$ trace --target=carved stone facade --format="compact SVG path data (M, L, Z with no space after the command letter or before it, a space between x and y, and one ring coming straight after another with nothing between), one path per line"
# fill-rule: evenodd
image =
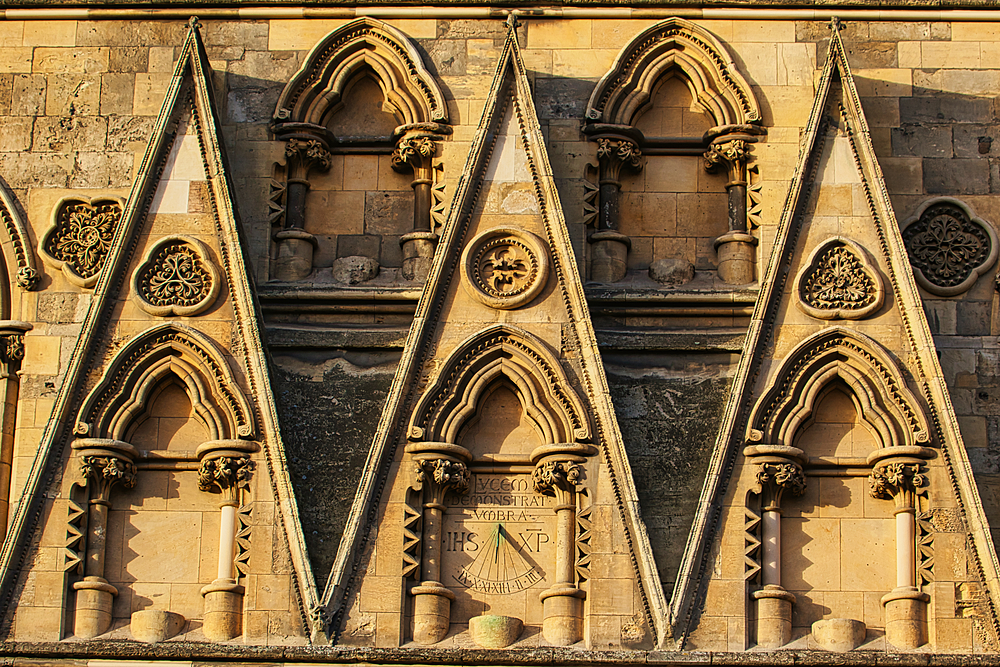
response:
M1000 653L1000 465L1000 316L992 55L1000 48L999 13L961 1L954 9L817 3L770 9L726 1L709 6L596 2L492 8L472 1L430 6L291 4L153 6L7 3L0 29L0 663L42 663L471 665L557 663L687 664L992 662Z

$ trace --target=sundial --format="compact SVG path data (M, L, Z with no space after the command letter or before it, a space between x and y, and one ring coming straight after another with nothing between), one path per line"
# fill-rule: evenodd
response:
M528 562L522 554L522 547L528 544L523 538L520 546L503 525L497 521L489 535L483 542L478 554L471 563L462 568L453 577L462 585L480 592L491 594L509 594L525 590L541 580L542 576L534 565Z

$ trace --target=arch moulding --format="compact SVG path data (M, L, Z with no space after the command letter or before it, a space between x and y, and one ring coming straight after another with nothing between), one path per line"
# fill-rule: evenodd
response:
M674 17L655 24L632 39L620 52L611 68L598 83L588 102L587 122L621 125L632 125L649 102L658 83L664 76L675 71L681 73L697 104L713 118L715 126L760 124L761 116L758 103L748 83L740 73L730 53L711 33L693 22Z
M408 436L411 441L439 442L455 444L461 427L474 415L482 399L500 382L507 382L519 397L527 417L531 420L544 444L588 442L591 437L591 429L584 406L557 359L542 340L523 330L505 325L496 325L474 335L462 343L447 360L433 384L423 393L410 419Z
M149 329L135 337L115 355L97 386L90 392L79 411L74 431L79 436L127 440L128 429L146 412L165 381L174 380L185 390L192 404L193 415L206 429L210 440L239 439L252 439L256 430L254 413L227 362L223 351L210 338L190 327L169 323Z
M339 107L343 94L357 74L367 70L379 84L387 102L402 120L402 125L428 122L448 123L448 116L443 94L431 74L427 71L417 50L403 33L382 21L365 17L350 22L330 33L315 46L281 93L276 108L274 120L275 124L302 123L323 126L331 113Z
M759 444L793 446L796 434L810 419L816 406L832 382L840 380L850 389L861 420L872 434L880 448L899 446L927 446L929 439L927 421L917 399L908 388L897 366L884 349L874 340L862 334L837 327L822 331L803 342L786 358L767 392L754 407L747 436L748 444Z

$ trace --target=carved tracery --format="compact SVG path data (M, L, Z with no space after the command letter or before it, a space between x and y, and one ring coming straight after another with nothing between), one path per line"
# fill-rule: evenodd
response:
M997 236L991 224L979 218L968 204L952 198L938 197L923 203L914 215L905 221L902 227L902 234L917 283L932 294L947 296L960 294L970 289L977 279L992 267L1000 251Z
M68 280L82 287L92 287L96 284L124 207L123 201L118 198L101 197L90 199L72 195L63 198L57 202L53 210L50 225L39 241L39 250L46 263L62 271Z
M810 316L825 320L838 319L862 319L874 313L882 304L884 291L881 278L870 255L857 243L842 237L835 237L821 244L813 251L796 278L797 305Z
M132 295L135 301L144 311L157 316L190 316L200 313L212 305L220 289L219 273L211 259L207 246L193 237L185 236L170 236L159 240L150 247L143 261L132 276Z

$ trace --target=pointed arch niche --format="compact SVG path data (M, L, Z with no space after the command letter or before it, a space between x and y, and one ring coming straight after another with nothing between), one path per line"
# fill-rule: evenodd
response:
M675 240L669 247L644 238L644 243L663 248L652 259L679 257L689 260L697 269L716 269L724 283L743 284L754 281L754 238L748 233L747 192L751 144L764 134L759 107L753 93L725 46L712 34L694 22L672 17L639 33L620 52L613 65L596 86L588 102L586 134L597 144L599 190L595 188L593 197L601 200L593 216L591 279L609 283L621 280L628 269L645 269L637 258L625 259L633 237L667 237ZM713 240L718 254L698 251Z
M0 179L0 267L0 423L3 427L0 431L0 540L6 534L8 517L13 514L10 510L11 500L20 496L19 487L24 483L24 479L14 479L14 460L20 457L34 457L35 451L19 451L14 432L19 391L19 369L24 356L24 334L32 328L32 324L17 319L21 312L20 291L36 290L40 281L32 244L27 231L22 211L13 193L4 181ZM11 290L16 284L21 290Z
M285 185L272 196L281 210L272 220L276 225L272 280L304 280L316 269L330 267L337 258L363 255L375 263L370 270L377 272L379 266L397 270L405 281L424 281L437 239L431 213L435 199L433 162L439 141L451 132L444 96L411 41L400 31L379 20L365 17L354 20L328 34L315 46L280 95L272 124L273 135L286 143L285 164L277 167L276 181ZM379 193L380 205L373 208L347 201L361 196L362 204L367 197ZM388 242L399 236L399 247L393 250ZM413 195L403 194L412 187Z
M78 411L73 448L84 478L71 489L68 571L75 575L76 609L72 624L74 635L87 639L132 622L132 636L143 639L149 621L137 627L133 613L168 613L162 631L171 635L184 630L186 621L199 619L206 638L222 642L240 634L242 590L235 540L237 512L249 488L234 482L248 479L258 446L252 439L257 429L254 413L221 348L209 336L187 326L166 323L144 331L119 350ZM163 559L162 540L187 544L186 558ZM202 565L218 560L218 571ZM210 534L219 531L218 543Z
M589 417L558 359L541 340L526 331L500 324L469 337L449 356L432 384L422 393L409 423L406 452L419 474L407 498L407 545L404 551L404 574L417 580L412 592L412 635L419 643L434 644L445 636L453 623L466 624L482 613L509 617L527 625L541 623L541 631L550 643L567 646L583 638L586 592L577 553L577 518L587 501L589 480L597 478ZM543 619L531 612L539 596L543 602ZM451 603L456 602L459 617L451 618ZM489 549L500 555L490 561ZM489 563L505 563L499 569Z
M926 632L907 638L898 634L905 620L911 633L925 622L927 596L920 589L917 577L915 517L926 483L923 462L935 455L928 446L928 425L919 401L909 390L896 364L879 344L865 335L837 327L821 331L798 346L784 361L771 386L752 411L745 453L747 467L757 482L748 495L748 544L755 544L747 574L750 596L748 615L756 617L755 632L749 623L750 643L774 649L809 634L814 622L850 618L869 640L882 634L898 648L912 648L923 643ZM887 489L879 481L895 465L894 481L900 488Z

